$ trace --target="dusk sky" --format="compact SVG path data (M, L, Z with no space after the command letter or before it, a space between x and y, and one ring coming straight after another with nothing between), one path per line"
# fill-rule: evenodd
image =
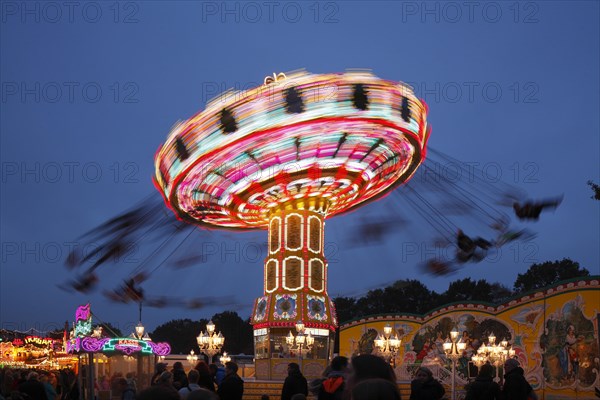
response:
M0 328L50 330L73 320L76 306L90 302L95 315L128 333L137 322L137 304L112 304L100 292L115 287L138 266L149 252L142 247L123 262L101 268L100 290L87 294L63 291L58 286L75 277L64 265L69 250L82 234L151 195L161 197L153 185L154 155L176 121L186 119L204 108L208 100L227 88L245 89L262 84L265 76L304 68L311 73L343 72L349 69L368 69L383 79L408 82L427 103L432 132L428 147L478 167L483 179L523 188L532 199L565 195L557 211L543 213L538 223L515 223L538 233L534 241L507 246L491 260L467 265L453 275L437 277L423 274L418 265L425 260L434 231L424 220L409 213L410 223L371 246L349 246L347 236L370 218L390 218L390 196L349 214L328 220L324 238L329 247L329 296L364 294L367 290L402 279L418 279L431 289L443 293L451 281L468 277L511 285L532 263L571 258L596 275L600 274L600 202L593 200L587 180L600 181L600 3L593 1L463 1L451 2L375 1L229 2L157 1L41 2L1 1L1 11L1 195ZM144 308L143 322L150 331L173 318L206 318L233 307L244 319L250 315L253 299L263 294L264 231L243 233L214 231L208 236L195 232L175 256L205 252L208 259L183 269L160 266L144 286L148 294L190 297L233 297L237 306L216 305L196 310L177 308Z

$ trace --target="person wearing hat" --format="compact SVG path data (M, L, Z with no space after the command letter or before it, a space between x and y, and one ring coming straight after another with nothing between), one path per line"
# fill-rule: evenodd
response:
M533 389L524 376L524 371L520 366L518 360L514 358L510 358L505 361L504 366L504 384L502 390L502 396L504 400L526 400L530 398L537 399L537 397Z
M308 385L306 379L301 372L298 364L293 362L288 364L288 375L285 380L282 390L281 400L291 400L292 396L296 394L303 394L304 396L308 396Z

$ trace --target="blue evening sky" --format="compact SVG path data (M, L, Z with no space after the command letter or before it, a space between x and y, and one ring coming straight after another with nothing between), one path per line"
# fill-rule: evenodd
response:
M374 246L352 247L344 244L341 237L370 215L385 214L388 198L327 223L326 241L330 243L329 292L331 296L364 293L367 289L399 279L420 279L430 288L442 293L451 281L467 277L497 281L511 287L516 277L533 263L570 257L595 274L600 274L600 202L592 200L586 180L600 181L599 103L600 3L593 1L474 2L366 1L307 1L293 2L195 2L189 1L1 2L1 220L0 327L8 329L51 329L73 319L75 307L90 300L96 315L128 331L137 321L137 306L110 303L98 292L87 295L65 292L56 287L72 277L63 264L71 244L78 236L152 193L153 156L175 122L195 114L218 91L233 87L242 89L261 83L266 75L303 68L314 73L339 72L354 68L370 69L381 78L411 83L430 108L429 120L433 127L429 146L501 177L504 182L526 189L532 199L564 194L562 206L530 226L539 235L532 243L509 246L494 261L468 265L453 276L435 277L424 275L417 266L425 257L420 249L428 245L417 233L426 222L419 220ZM210 235L210 249L220 249L204 263L180 270L160 268L144 287L152 294L197 297L235 295L240 315L249 316L253 299L262 294L262 255L255 244L266 239L265 232L215 234ZM224 309L219 305L193 311L178 308L144 309L144 322L150 330L172 318L206 318ZM101 269L109 289L138 264L130 262ZM197 253L203 242L192 240L182 251ZM135 254L131 261L143 260L143 254Z

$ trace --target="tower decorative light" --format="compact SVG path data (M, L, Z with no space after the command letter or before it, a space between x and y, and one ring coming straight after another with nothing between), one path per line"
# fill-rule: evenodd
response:
M301 365L305 353L308 353L312 348L314 344L314 338L306 327L302 321L298 321L295 326L296 328L297 334L295 337L290 329L289 333L286 338L286 341L290 348L298 351L299 360Z
M174 126L155 158L155 183L166 203L178 218L201 226L237 229L268 229L268 249L265 261L263 294L256 299L251 319L254 331L257 379L270 379L281 372L279 365L290 362L280 358L280 348L285 344L287 331L300 319L311 329L317 351L309 373L316 373L326 367L333 353L333 344L337 322L334 305L329 297L327 287L328 264L325 255L324 228L326 219L348 212L382 197L410 179L424 160L430 131L427 121L427 106L408 85L379 78L367 71L352 71L336 74L312 74L302 71L268 77L262 85L243 92L228 91L209 102L205 110Z
M213 356L218 353L219 353L224 343L225 339L221 333L215 334L215 325L211 320L206 326L207 331L203 332L201 331L199 335L196 339L201 353L203 353L209 357L209 363L212 363Z
M452 400L456 400L455 384L456 386L456 366L457 360L463 356L463 352L466 347L466 343L462 341L459 337L459 333L455 327L450 333L450 337L443 344L443 348L446 356L452 360Z
M192 349L187 357L186 357L189 364L193 366L195 366L198 360L198 356L195 353L193 349Z
M397 334L392 335L393 328L387 323L383 330L383 334L380 333L374 341L376 347L378 352L391 363L391 364L394 369L396 365L395 363L396 353L400 347L401 343L401 339L399 339Z

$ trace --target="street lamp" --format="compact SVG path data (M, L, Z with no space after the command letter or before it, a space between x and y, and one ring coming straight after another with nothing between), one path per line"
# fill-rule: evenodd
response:
M222 356L220 357L220 361L222 365L225 365L226 363L231 361L231 357L226 353L228 352L224 352Z
M192 349L187 357L186 357L190 365L195 366L197 362L198 358L193 349Z
M148 334L145 330L145 328L142 323L142 303L140 300L139 305L139 321L135 328L130 337L134 339L148 341L152 341ZM140 350L137 354L137 375L140 380L139 384L143 386L146 382L142 381L144 367L143 366L142 352Z
M456 397L455 392L456 370L456 364L457 360L463 356L463 352L466 347L466 343L459 339L459 333L455 327L450 333L450 338L446 340L443 344L443 348L446 356L452 360L452 400L455 400Z
M212 359L214 355L218 353L222 347L225 339L221 333L215 334L215 325L211 320L206 327L208 332L203 332L201 331L199 335L196 339L201 352L209 357L209 363L212 363Z
M496 344L496 337L492 332L488 337L488 345L483 344L479 347L476 355L473 355L471 359L474 364L479 368L484 364L489 362L489 363L494 365L496 369L496 380L498 380L498 374L499 366L504 364L507 358L512 358L515 354L515 350L509 347L509 343L504 339L498 344Z
M142 323L142 303L140 300L139 305L139 321L130 337L140 340L144 340L149 341L151 340L147 332L145 334L145 328Z
M374 341L374 343L379 353L390 362L393 368L395 368L395 364L396 352L400 347L401 341L395 333L393 337L391 335L392 331L392 327L387 323L383 330L383 334L379 334Z
M304 324L302 321L298 321L295 326L297 333L295 337L290 329L289 333L286 337L286 342L290 347L291 350L295 346L298 350L300 365L302 366L303 353L305 352L308 353L311 349L314 343L314 338L308 329L306 329Z
M140 321L135 328L136 335L138 339L142 339L144 334L145 329L143 325L142 324L141 319Z

